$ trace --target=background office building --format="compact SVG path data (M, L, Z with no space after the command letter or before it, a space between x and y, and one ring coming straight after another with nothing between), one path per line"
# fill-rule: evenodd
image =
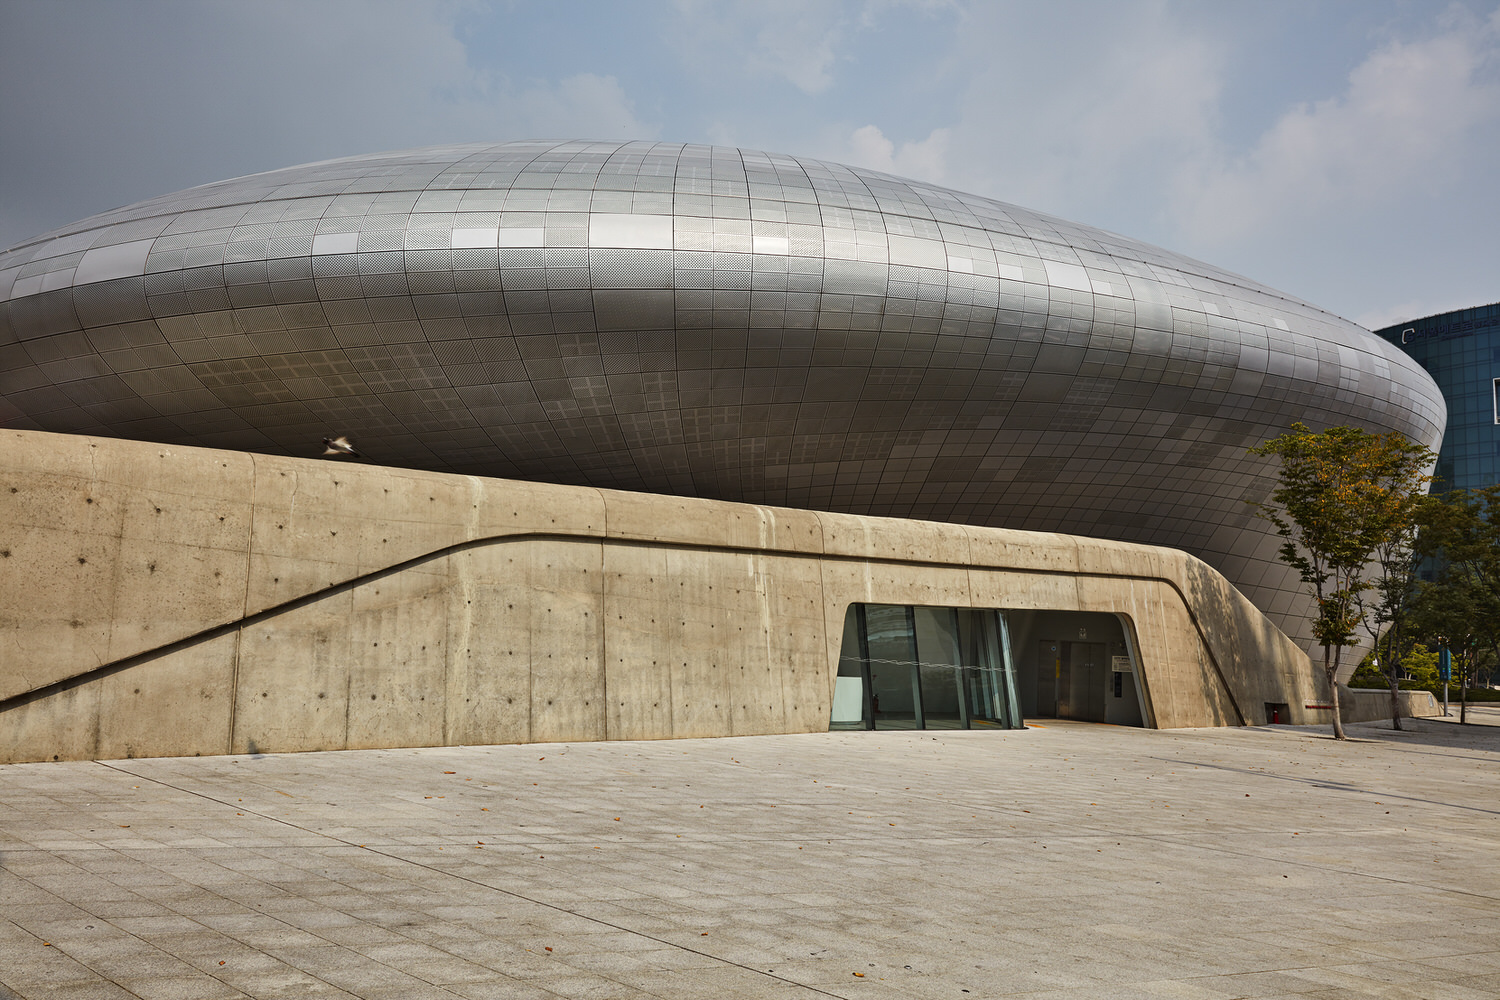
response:
M1500 483L1500 302L1412 320L1376 331L1379 336L1397 345L1424 368L1439 386L1447 405L1448 419L1435 474L1441 488L1472 489Z

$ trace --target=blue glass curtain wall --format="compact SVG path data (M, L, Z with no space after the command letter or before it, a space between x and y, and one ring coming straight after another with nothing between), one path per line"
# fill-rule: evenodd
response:
M1000 610L867 604L851 604L846 616L830 729L929 729L1022 728L1005 613Z

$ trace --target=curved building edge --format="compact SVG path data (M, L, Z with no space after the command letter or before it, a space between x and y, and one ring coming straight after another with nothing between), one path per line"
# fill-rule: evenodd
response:
M17 489L0 494L0 523L24 529L8 546L0 588L0 762L407 746L819 732L829 729L847 609L862 602L1112 616L1126 623L1148 724L1167 727L1266 723L1279 702L1282 722L1321 721L1326 700L1309 659L1215 571L1175 550L1059 535L775 508L34 432L3 432L0 471Z
M1245 504L1270 490L1273 469L1244 450L1300 420L1316 427L1348 422L1436 444L1445 418L1436 385L1398 349L1329 313L1209 265L1112 234L973 195L820 161L745 150L649 143L538 142L443 147L329 161L210 184L100 215L0 254L0 418L7 426L279 453L311 455L322 437L346 432L376 460L399 466L725 499L800 508L1058 532L1184 548L1222 572L1284 630L1306 643L1306 595L1276 555L1278 540Z

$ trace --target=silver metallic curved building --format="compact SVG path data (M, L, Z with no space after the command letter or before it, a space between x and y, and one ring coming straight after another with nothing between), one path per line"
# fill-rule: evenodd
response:
M1276 540L1245 506L1268 491L1272 469L1245 449L1299 421L1398 431L1435 448L1444 430L1445 407L1435 383L1397 348L1322 310L1216 268L1132 240L970 194L807 158L697 145L576 141L447 146L316 163L207 185L96 216L0 253L0 421L9 426L298 455L316 455L323 437L346 433L373 463L1093 536L1185 548L1220 570L1289 634L1304 635L1298 584L1275 560Z

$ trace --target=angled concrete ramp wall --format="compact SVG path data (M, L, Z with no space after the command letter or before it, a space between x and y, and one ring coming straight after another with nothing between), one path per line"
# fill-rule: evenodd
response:
M1294 721L1322 721L1303 706L1325 701L1306 656L1206 564L1175 550L1057 535L835 514L23 431L0 431L0 760L11 761L508 742L656 738L826 730L844 617L851 602L1102 611L1125 615L1132 628L1151 720L1160 727L1261 723L1265 703L1288 703Z

